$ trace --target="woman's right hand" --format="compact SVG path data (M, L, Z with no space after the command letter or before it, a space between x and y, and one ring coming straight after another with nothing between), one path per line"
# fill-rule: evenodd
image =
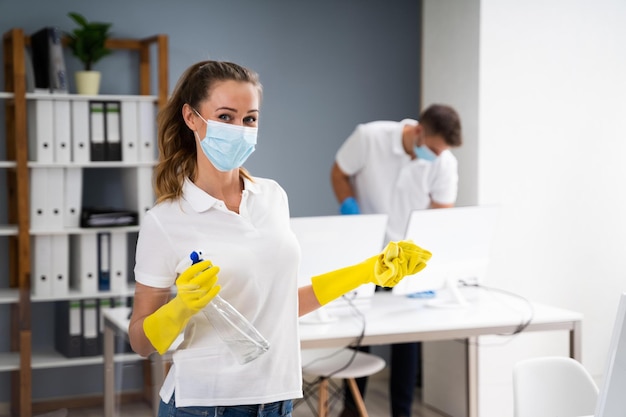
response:
M176 280L177 294L173 299L145 318L143 322L143 328L147 338L157 351L161 354L165 353L186 325L189 319L208 304L219 292L221 287L217 283L217 275L219 268L212 265L210 261L202 261L188 267Z

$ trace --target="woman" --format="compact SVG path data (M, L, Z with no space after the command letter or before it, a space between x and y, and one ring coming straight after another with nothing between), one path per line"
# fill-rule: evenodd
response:
M135 267L136 289L129 333L133 349L143 356L167 351L179 333L184 329L184 339L173 355L173 365L160 391L161 403L158 416L212 415L291 416L291 399L302 397L297 317L313 310L366 282L392 286L405 276L422 270L431 254L408 242L392 242L382 253L359 264L312 278L312 286L297 289L297 274L300 255L298 243L290 228L287 194L275 181L251 176L242 166L255 147L262 87L255 72L229 62L204 61L193 65L182 75L170 99L158 118L159 163L155 175L156 205L147 213L139 234ZM204 314L198 314L218 292L251 322L269 342L270 350L255 360L242 365L230 353ZM190 254L201 249L204 261L191 265ZM174 283L177 291L172 299L170 288Z

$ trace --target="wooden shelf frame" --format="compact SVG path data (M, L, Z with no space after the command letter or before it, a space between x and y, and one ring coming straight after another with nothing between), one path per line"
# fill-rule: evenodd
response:
M21 28L13 28L2 35L5 85L0 97L4 102L6 126L6 159L1 168L7 170L7 203L9 225L2 230L11 230L5 233L9 240L9 289L5 289L6 296L4 302L10 304L11 313L10 346L11 352L0 355L11 359L1 371L11 372L11 416L30 417L34 410L32 399L32 370L42 367L40 363L33 364L31 308L32 304L30 276L31 272L31 261L29 203L30 198L28 148L26 75L25 52L30 43L30 39ZM155 96L158 109L162 109L167 102L169 77L168 35L158 34L140 39L108 39L105 45L110 49L135 51L139 54L138 74L139 96ZM153 71L156 71L156 93L151 93ZM130 355L131 360L137 358Z

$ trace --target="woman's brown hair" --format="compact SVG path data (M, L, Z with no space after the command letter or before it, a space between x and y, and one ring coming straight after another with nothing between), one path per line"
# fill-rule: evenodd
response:
M183 73L166 105L159 113L157 119L158 135L159 160L155 169L154 186L157 202L176 199L182 195L182 188L185 178L195 178L197 169L196 160L196 142L193 133L185 123L182 114L182 107L187 104L194 108L198 108L200 103L208 98L216 82L232 80L251 83L258 89L260 98L262 94L262 86L256 73L244 67L230 62L216 61L202 61L191 66ZM240 168L240 175L251 180L250 176L244 168Z

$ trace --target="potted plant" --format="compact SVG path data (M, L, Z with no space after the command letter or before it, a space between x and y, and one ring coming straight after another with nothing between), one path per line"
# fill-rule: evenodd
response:
M89 22L85 17L78 13L71 12L67 15L79 26L67 34L69 40L68 45L73 55L77 57L83 64L84 71L77 71L75 75L78 94L98 94L101 76L99 71L93 71L93 65L105 56L111 53L111 50L107 48L105 44L110 35L109 31L112 24L99 22Z

